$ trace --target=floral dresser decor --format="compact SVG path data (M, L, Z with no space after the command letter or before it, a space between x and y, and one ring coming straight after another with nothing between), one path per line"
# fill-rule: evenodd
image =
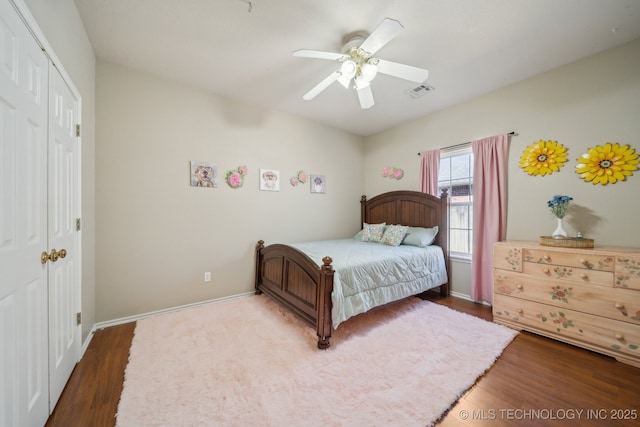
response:
M640 249L610 246L590 249L565 247L545 247L534 242L502 241L494 244L494 285L493 312L494 322L520 330L531 332L614 357L619 361L640 368Z
M576 172L586 182L590 182L595 185L599 184L603 185L614 184L619 181L625 181L627 177L632 176L634 171L638 170L639 159L640 155L632 148L628 145L612 144L608 142L602 146L597 146L594 148L589 148L587 152L577 159Z
M564 164L567 160L568 151L566 147L556 141L546 141L540 140L527 147L523 152L520 161L520 166L524 171L530 175L537 175L544 176L558 171Z

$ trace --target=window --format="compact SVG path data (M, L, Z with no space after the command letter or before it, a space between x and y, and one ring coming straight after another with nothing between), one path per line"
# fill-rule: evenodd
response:
M448 190L450 206L449 211L449 225L450 247L451 254L455 257L470 258L472 252L473 198L472 190L473 186L473 154L470 146L461 149L442 153L440 161L440 167L438 179L439 193L444 189Z

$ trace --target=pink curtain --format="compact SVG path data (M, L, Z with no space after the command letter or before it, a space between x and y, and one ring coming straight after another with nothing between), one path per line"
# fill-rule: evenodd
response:
M431 195L438 196L438 180L440 157L440 150L436 149L421 153L420 183L420 191Z
M476 301L486 301L493 304L493 249L494 243L506 239L507 189L507 165L508 135L504 134L472 142L472 147L474 159L473 194L473 233L471 292L472 299Z

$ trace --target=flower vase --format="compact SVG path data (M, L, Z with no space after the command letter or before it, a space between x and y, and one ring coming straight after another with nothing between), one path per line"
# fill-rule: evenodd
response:
M557 220L557 226L553 233L552 232L552 237L556 239L560 239L567 238L568 234L567 233L563 228L563 223L562 218L556 218Z

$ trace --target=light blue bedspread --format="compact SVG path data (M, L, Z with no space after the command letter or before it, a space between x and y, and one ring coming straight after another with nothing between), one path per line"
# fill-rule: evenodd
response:
M330 256L333 260L332 265L335 271L332 298L332 321L334 330L343 321L353 316L367 311L375 307L413 295L448 282L443 252L439 246L433 245L425 248L405 245L395 247L379 243L364 242L353 239L341 239L290 244L306 254L320 266L323 257Z

